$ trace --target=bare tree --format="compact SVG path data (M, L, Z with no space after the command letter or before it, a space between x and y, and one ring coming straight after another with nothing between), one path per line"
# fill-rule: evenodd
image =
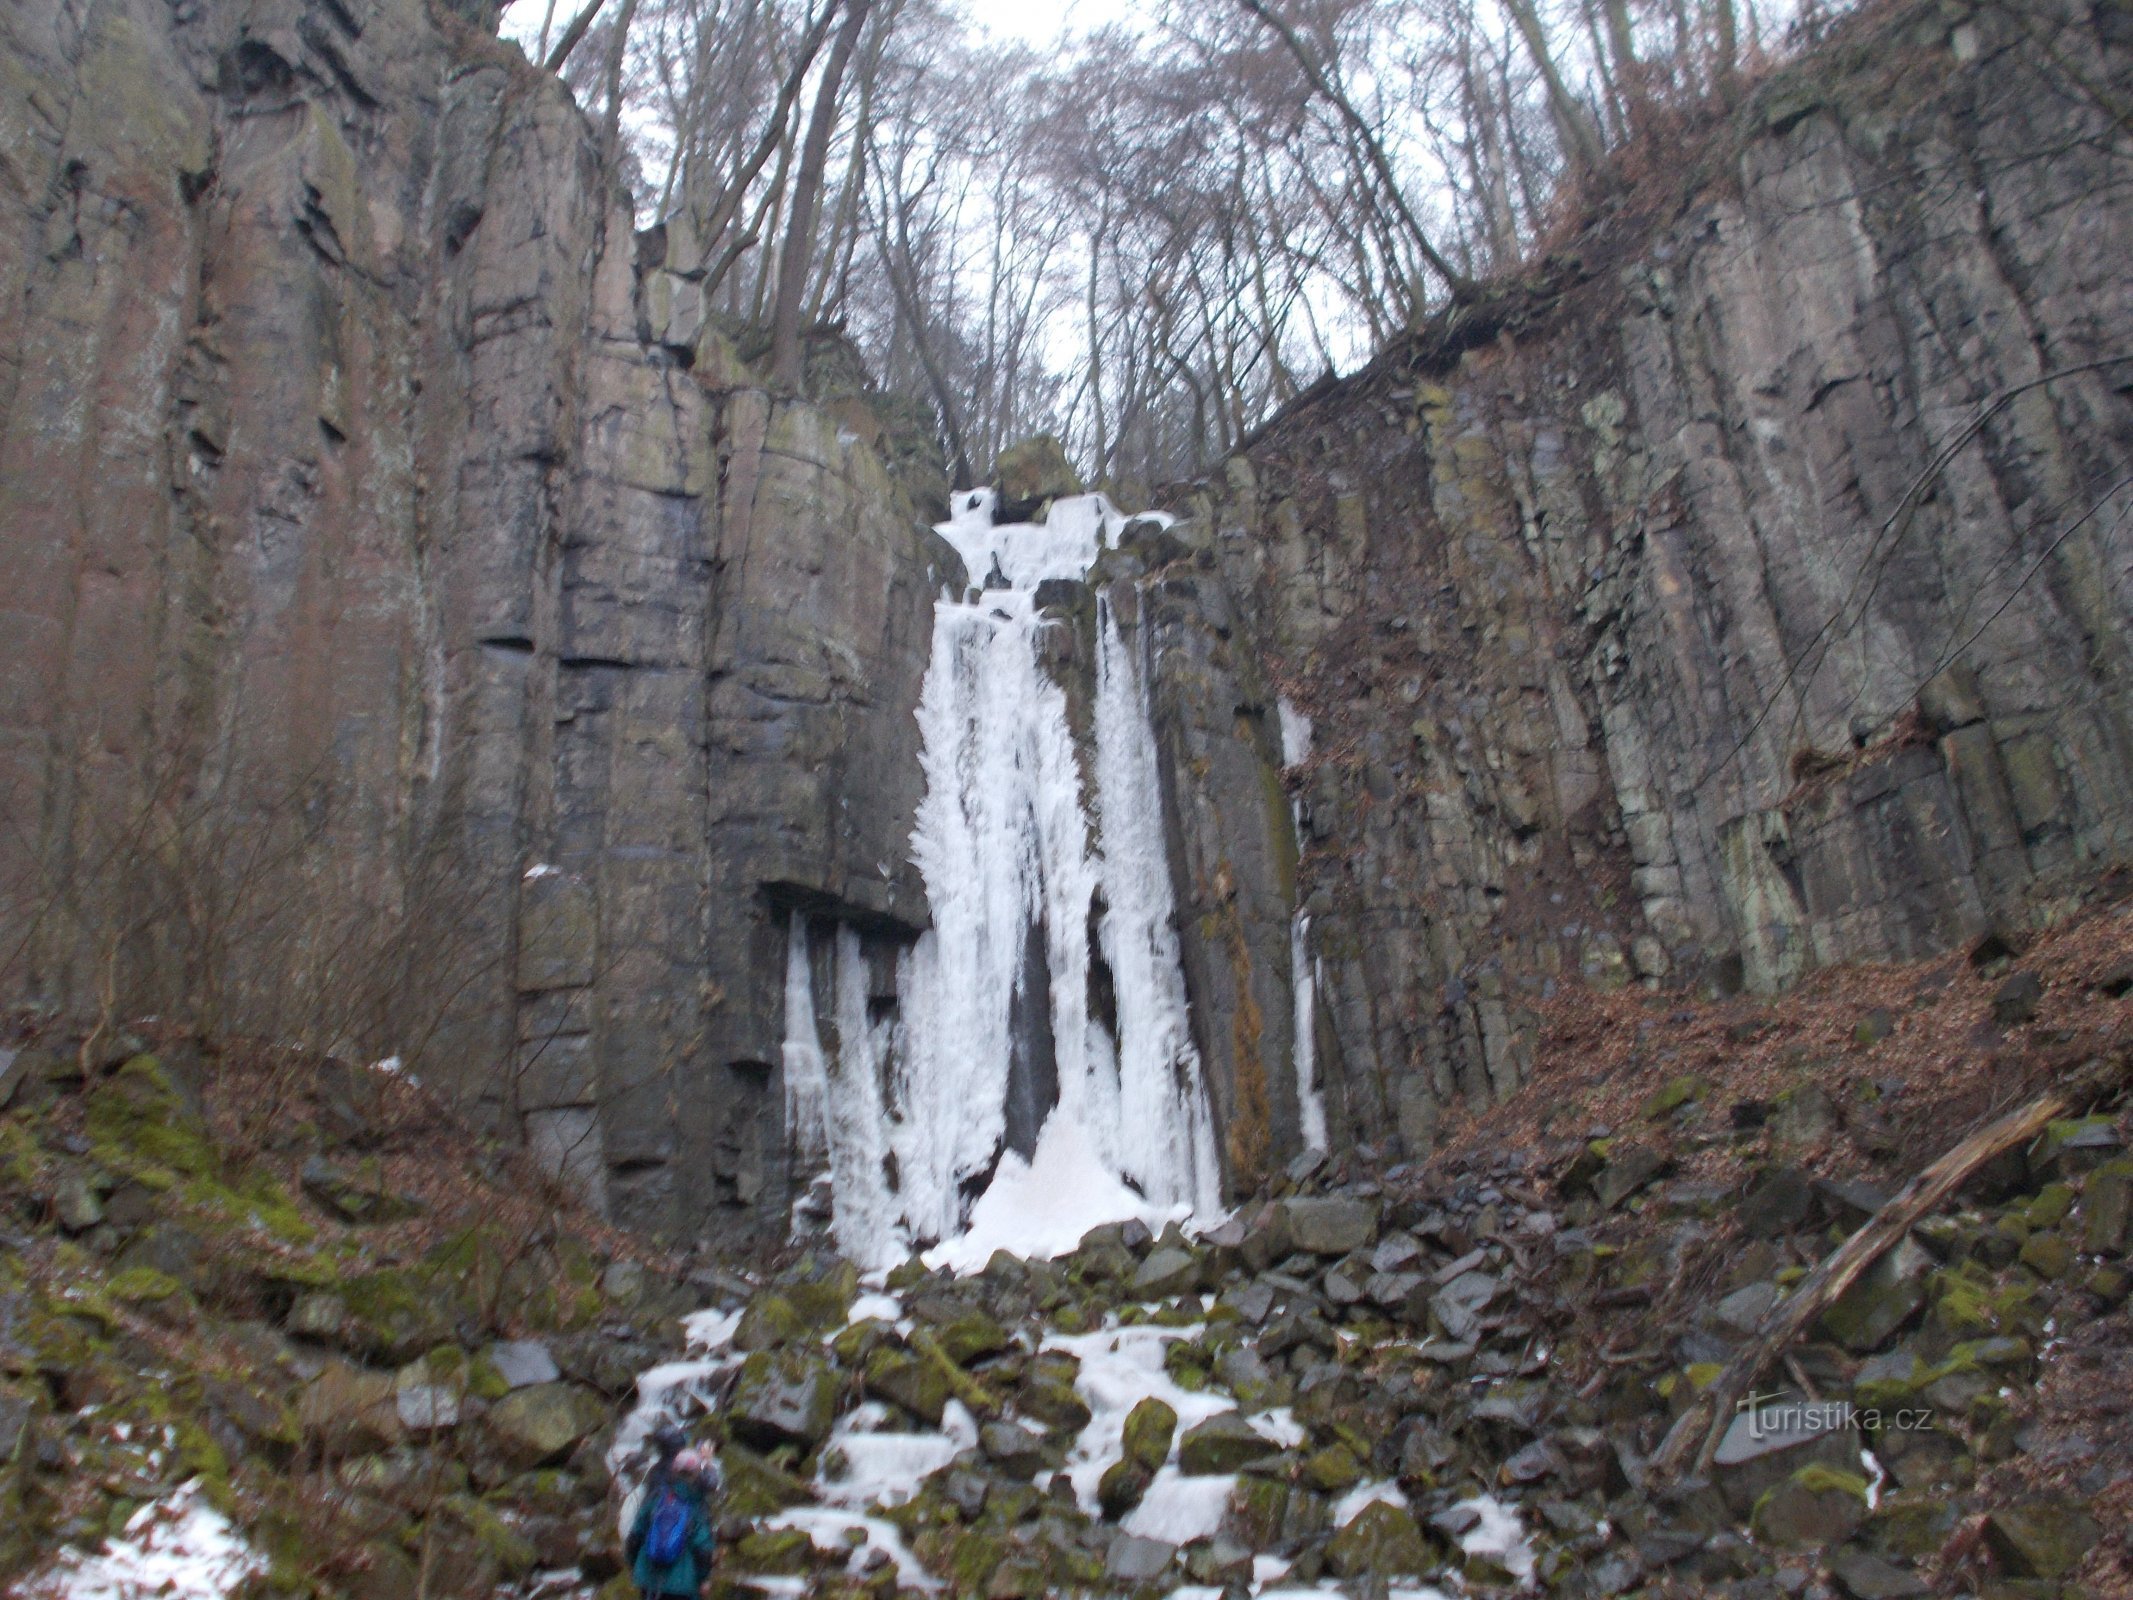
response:
M810 271L823 180L832 134L840 114L839 93L867 19L871 0L844 0L845 16L818 82L816 97L794 185L785 241L780 257L777 295L772 324L772 381L797 388L800 377L800 313Z

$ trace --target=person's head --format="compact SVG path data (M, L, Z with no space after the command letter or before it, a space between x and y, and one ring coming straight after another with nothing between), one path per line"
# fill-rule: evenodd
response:
M673 1471L690 1480L699 1482L707 1477L710 1464L707 1452L700 1448L691 1448L681 1452L673 1461Z
M670 1420L660 1423L649 1436L656 1463L662 1466L670 1466L687 1445L687 1437L678 1425Z

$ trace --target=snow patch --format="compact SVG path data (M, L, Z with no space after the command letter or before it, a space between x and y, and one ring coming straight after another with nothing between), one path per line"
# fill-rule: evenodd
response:
M1535 1557L1517 1514L1493 1496L1483 1495L1460 1503L1458 1509L1471 1509L1480 1520L1459 1539L1464 1554L1491 1559L1521 1581L1530 1578L1535 1568Z
M1344 1527L1371 1505L1380 1502L1404 1509L1408 1507L1408 1499L1393 1480L1386 1480L1362 1484L1351 1490L1336 1503L1332 1515L1335 1526Z
M144 1506L127 1521L121 1536L110 1540L93 1556L69 1551L19 1593L27 1600L222 1600L269 1566L236 1532L227 1520L205 1501L202 1482L195 1478L164 1498Z
M1300 765L1310 757L1313 728L1312 719L1298 708L1285 696L1278 696L1277 707L1283 765L1290 768Z
M832 1509L796 1508L781 1512L763 1521L764 1528L793 1528L805 1531L817 1549L828 1552L849 1551L853 1557L852 1568L855 1572L868 1552L880 1551L896 1565L900 1584L930 1591L940 1589L940 1581L927 1572L906 1549L896 1528L884 1520Z
M965 1231L924 1254L923 1261L931 1269L946 1267L960 1274L980 1271L996 1250L1004 1249L1026 1259L1048 1259L1071 1252L1090 1229L1104 1223L1138 1218L1155 1230L1191 1214L1190 1205L1153 1206L1125 1184L1096 1153L1080 1123L1055 1115L1046 1122L1032 1160L1026 1162L1012 1151L1005 1153L990 1185L973 1208Z

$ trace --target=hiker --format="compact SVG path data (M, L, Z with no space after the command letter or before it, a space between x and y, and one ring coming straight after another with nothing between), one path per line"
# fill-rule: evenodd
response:
M624 1546L634 1581L642 1597L699 1596L709 1573L713 1536L706 1501L716 1469L702 1452L686 1449L686 1436L671 1422L662 1424L651 1436L654 1458Z

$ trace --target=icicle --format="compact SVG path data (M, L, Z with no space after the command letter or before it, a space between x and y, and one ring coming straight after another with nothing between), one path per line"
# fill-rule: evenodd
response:
M820 1162L828 1153L825 1113L827 1090L826 1064L815 1017L806 916L798 911L789 916L787 964L784 995L785 1027L782 1055L784 1072L786 1124L791 1151L804 1167Z
M1324 1096L1316 1065L1316 1007L1318 984L1317 964L1309 953L1308 939L1310 920L1299 905L1293 916L1291 930L1291 974L1294 1014L1292 1064L1298 1100L1301 1138L1306 1149L1327 1150L1329 1141ZM1309 759L1313 730L1312 719L1283 696L1277 700L1283 767L1292 769ZM1300 849L1304 832L1300 805L1292 799L1290 808L1294 835Z
M886 1165L891 1129L883 1088L894 1028L892 1019L874 1020L870 1014L867 962L859 934L849 926L839 925L835 948L835 1012L838 1035L837 1061L828 1103L828 1135L835 1198L832 1229L840 1250L852 1259L871 1262L884 1259L894 1238L895 1200L889 1189Z
M1152 1199L1211 1211L1219 1207L1219 1169L1198 1054L1191 1041L1162 814L1154 728L1140 663L1121 634L1108 602L1099 599L1096 720L1097 770L1103 844L1103 880L1109 907L1102 926L1105 951L1117 988L1119 1027L1117 1109L1105 1118L1119 1170Z
M1316 973L1308 948L1309 916L1299 910L1292 921L1290 944L1292 988L1294 998L1293 1067L1299 1105L1301 1139L1306 1149L1329 1149L1327 1121L1323 1089L1317 1077L1315 1051Z

